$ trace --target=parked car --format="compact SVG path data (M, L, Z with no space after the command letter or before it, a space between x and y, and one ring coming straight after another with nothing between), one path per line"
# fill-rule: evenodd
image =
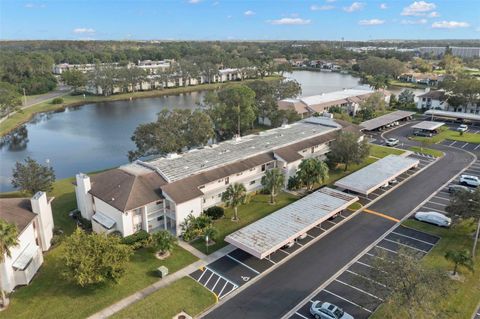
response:
M307 233L304 233L302 234L298 237L297 238L298 240L302 240L306 238L308 236Z
M399 140L394 138L389 138L388 140L387 138L386 145L388 146L392 146L390 147L396 146L399 142Z
M283 249L287 249L293 247L295 243L294 241L291 241L289 242L282 247Z
M428 137L432 137L433 135L434 134L430 131L422 130L414 130L413 134L416 136Z
M428 223L442 227L449 227L451 224L451 218L448 217L438 212L420 212L422 211L415 213L415 218L416 220Z
M471 192L472 190L471 188L461 185L451 184L453 185L449 185L448 189L449 193L455 193L463 191L466 191Z
M471 175L461 175L460 180L460 184L473 187L477 187L480 185L480 181L479 177Z
M345 312L337 306L327 302L322 302L317 300L313 302L310 308L310 313L317 319L354 319L354 317Z
M462 132L466 132L468 130L468 126L465 124L461 124L457 129L457 131Z

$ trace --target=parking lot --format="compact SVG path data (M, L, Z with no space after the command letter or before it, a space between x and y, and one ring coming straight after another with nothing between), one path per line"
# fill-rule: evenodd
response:
M480 319L480 307L479 307L476 312L473 318L474 319Z
M388 284L375 281L371 275L375 268L373 267L375 258L379 258L380 252L386 252L390 258L395 258L401 248L412 251L415 255L419 259L426 255L435 245L439 239L438 237L399 225L365 254L352 264L312 298L297 305L294 309L295 313L288 318L293 319L302 319L311 318L310 309L312 302L319 300L323 302L329 302L342 308L356 319L368 318L385 299L388 294Z
M455 141L449 140L445 140L440 143L441 144L447 146L459 148L468 151L476 151L480 152L480 144L476 143L470 143ZM480 135L479 138L480 140Z

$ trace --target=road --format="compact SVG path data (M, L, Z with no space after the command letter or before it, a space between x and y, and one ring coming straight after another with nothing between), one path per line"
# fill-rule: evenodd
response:
M346 265L356 256L391 228L396 223L385 218L370 214L360 213L294 257L261 278L207 314L204 318L280 318L300 302L304 298L334 275L337 271ZM409 213L445 183L469 164L475 158L462 150L452 149L440 145L436 148L446 151L446 155L434 164L393 191L368 208L400 219Z

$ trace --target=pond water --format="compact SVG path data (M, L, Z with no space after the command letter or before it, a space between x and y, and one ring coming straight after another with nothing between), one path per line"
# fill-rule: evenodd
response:
M7 191L12 190L10 180L14 163L30 157L41 163L53 166L57 179L68 177L80 172L89 172L117 166L127 162L127 151L134 149L134 144L130 138L134 130L139 124L154 121L158 112L166 108L197 108L206 92L200 91L191 93L153 98L138 99L131 101L119 101L88 104L78 107L69 107L62 111L38 114L20 129L5 137L0 145L0 191ZM303 71L295 71L285 76L295 79L302 85L302 96L311 95L353 87L359 84L358 78L338 73Z

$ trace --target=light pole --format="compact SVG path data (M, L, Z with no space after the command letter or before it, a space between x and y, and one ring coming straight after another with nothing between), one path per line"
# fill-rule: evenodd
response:
M207 234L205 237L206 247L206 251L208 255L208 245L209 237Z

